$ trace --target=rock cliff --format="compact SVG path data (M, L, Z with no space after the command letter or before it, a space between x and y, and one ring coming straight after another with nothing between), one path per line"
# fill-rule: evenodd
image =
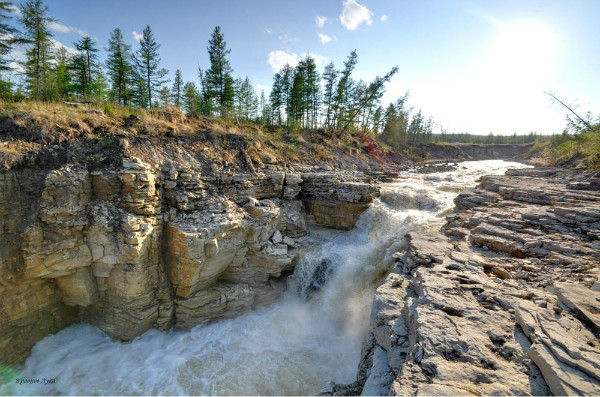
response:
M411 233L408 237L408 250L398 254L394 269L377 289L371 313L371 331L365 343L357 381L350 385L334 385L324 394L463 395L598 395L600 391L600 283L600 185L599 180L560 169L526 169L509 171L507 175L483 177L479 186L456 197L456 210L439 233Z
M443 144L427 143L411 149L416 153L427 159L460 161L469 160L503 159L505 160L512 159L525 158L533 146L530 144Z
M272 166L244 171L225 171L165 160L153 162L131 156L122 158L117 167L97 167L93 172L82 166L68 163L52 169L29 167L8 170L0 174L0 302L0 363L13 364L25 360L34 342L77 321L88 321L115 338L128 341L149 329L188 328L202 322L235 316L245 311L275 301L285 289L285 280L296 264L300 250L307 240L306 220L341 229L352 228L361 212L379 192L369 178L360 173L318 172L317 168Z

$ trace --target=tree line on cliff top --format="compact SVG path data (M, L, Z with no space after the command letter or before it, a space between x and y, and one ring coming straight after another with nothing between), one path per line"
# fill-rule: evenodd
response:
M31 99L42 101L108 102L126 106L149 109L159 107L176 106L188 114L226 118L291 129L322 129L340 135L348 129L367 131L393 147L399 147L422 142L521 143L533 142L541 136L534 134L523 136L506 136L434 133L434 121L419 111L407 106L408 93L384 107L381 100L385 90L385 85L399 70L394 66L384 75L369 82L353 78L353 72L358 60L356 50L350 53L340 70L331 62L319 73L315 59L308 55L294 66L286 65L274 75L272 87L268 97L263 90L258 95L249 78L235 78L228 57L230 53L220 27L216 25L208 42L209 68L198 68L198 84L192 81L185 82L180 70L176 70L172 83L167 77L169 72L161 66L160 47L149 25L144 28L136 50L126 43L121 30L117 27L111 32L106 48L107 56L103 63L99 58L99 46L90 36L84 36L74 44L75 52L69 51L53 39L50 25L56 21L41 0L27 0L17 6L0 0L0 98L11 100ZM24 49L24 60L15 64L6 58L15 45ZM14 72L22 77L18 85L2 77L8 72ZM19 30L7 23L17 8Z

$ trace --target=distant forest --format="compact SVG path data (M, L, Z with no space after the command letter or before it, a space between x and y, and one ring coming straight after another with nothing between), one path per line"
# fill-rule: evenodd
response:
M340 70L331 62L319 73L314 59L308 55L295 66L287 65L274 75L272 88L267 98L264 91L257 93L248 77L234 77L228 58L230 52L220 27L215 27L208 42L209 68L198 68L198 81L184 81L181 71L176 69L172 82L167 77L169 71L161 67L160 46L149 25L145 27L137 49L125 44L122 32L118 27L113 30L106 46L107 58L99 60L99 45L88 35L74 43L75 53L54 41L49 25L56 21L41 0L27 0L17 6L5 1L0 2L0 98L4 100L72 101L116 104L121 106L149 109L170 106L176 106L189 115L226 118L271 127L293 129L323 129L329 133L340 135L348 129L369 132L391 146L399 148L412 144L430 142L495 144L502 143L520 144L548 138L538 134L501 136L446 133L434 134L434 120L407 106L408 93L386 106L381 101L387 83L399 69L393 66L385 75L375 77L373 81L356 80L352 75L358 59L356 51L350 53ZM16 45L24 49L25 59L16 65L6 57ZM18 29L9 24L16 6L19 10ZM5 78L7 73L15 73L21 77L16 84Z

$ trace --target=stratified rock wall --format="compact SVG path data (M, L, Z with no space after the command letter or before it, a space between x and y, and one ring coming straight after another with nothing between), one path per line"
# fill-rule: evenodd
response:
M162 166L148 164L134 157L123 158L121 168L92 171L70 165L53 170L31 169L11 170L0 174L0 261L0 362L11 364L22 361L33 344L45 336L80 320L90 322L115 338L129 341L149 329L188 328L202 322L235 316L243 312L275 301L285 290L285 279L295 267L301 246L307 239L305 207L321 206L314 221L333 227L350 228L378 191L364 176L291 172L277 168L251 173L203 172L171 161Z
M371 332L365 343L357 383L350 385L336 385L332 390L339 393L380 393L398 395L597 395L600 391L600 283L600 185L597 179L578 178L569 171L554 169L509 170L506 176L485 176L478 187L458 196L455 201L457 207L441 233L410 233L406 252L398 253L396 266L377 290L371 314Z

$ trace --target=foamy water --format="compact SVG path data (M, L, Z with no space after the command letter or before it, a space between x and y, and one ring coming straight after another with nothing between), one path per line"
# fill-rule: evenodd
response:
M115 341L94 327L86 324L73 325L37 343L17 378L56 379L55 383L26 385L18 385L14 378L0 387L0 394L107 395L314 395L330 382L349 383L355 380L362 342L368 330L372 296L377 282L389 269L392 254L403 249L403 237L409 230L437 230L444 222L444 217L454 206L453 199L462 190L473 185L480 176L487 174L502 174L510 167L525 167L521 164L498 161L462 162L456 171L424 175L406 172L395 182L382 185L382 194L361 216L354 230L322 238L322 243L302 258L293 276L288 279L288 290L278 303L234 319L197 326L188 331L162 333L152 329L129 343ZM330 265L320 289L314 291L314 273L324 262Z

